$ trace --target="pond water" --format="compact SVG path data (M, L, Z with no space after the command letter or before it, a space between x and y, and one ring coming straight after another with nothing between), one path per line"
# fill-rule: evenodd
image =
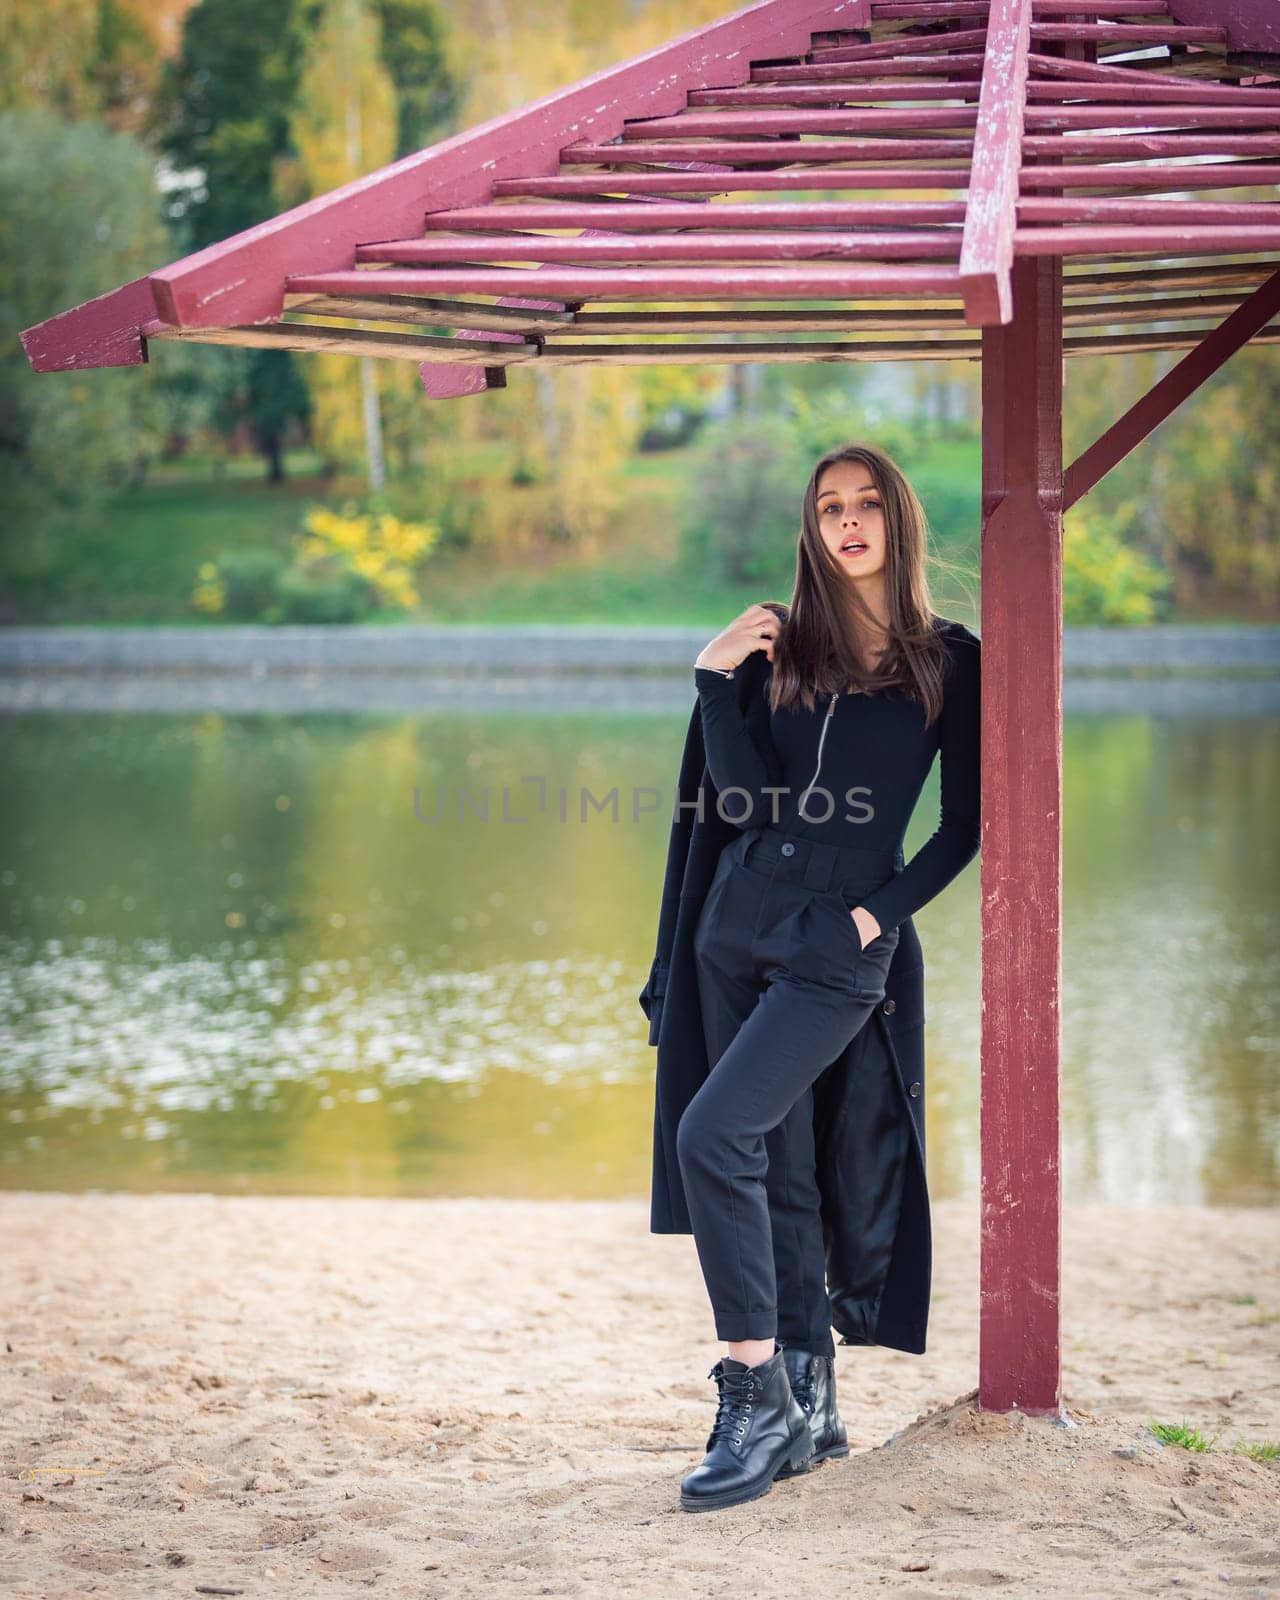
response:
M568 682L526 699L467 686L370 711L298 707L140 709L10 710L0 724L5 776L0 862L0 1185L26 1188L570 1197L648 1195L654 1053L636 1000L652 954L674 779L693 696L683 679L591 694ZM1273 1204L1280 1195L1280 1103L1275 800L1280 773L1274 709L1202 690L1194 706L1137 683L1066 709L1063 1012L1064 1193L1072 1200ZM976 862L915 919L928 961L928 1143L932 1194L976 1198L979 1178L979 868ZM910 856L938 815L935 767L907 838Z

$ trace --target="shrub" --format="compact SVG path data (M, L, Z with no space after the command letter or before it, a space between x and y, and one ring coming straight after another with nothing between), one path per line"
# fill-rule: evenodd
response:
M365 619L374 608L376 597L373 587L366 579L331 558L320 558L290 567L281 574L278 587L278 602L268 620L296 623L327 624L356 622Z
M229 620L255 621L275 603L277 587L284 565L284 559L279 552L264 548L250 548L223 554L218 560L214 582L220 585L223 596L222 613Z
M434 525L408 522L382 510L360 515L349 502L340 513L315 505L304 516L305 533L297 537L291 565L273 549L254 548L222 554L216 562L202 562L191 598L194 608L210 616L265 622L349 622L365 617L375 610L410 610L420 598L413 579L413 566L435 545L438 535Z
M1133 502L1126 502L1108 513L1092 506L1071 511L1064 522L1063 575L1063 621L1069 624L1144 624L1155 620L1172 581L1169 575L1150 563L1141 553L1124 542L1121 532L1132 524L1137 510Z
M794 569L794 550L800 522L800 494L807 472L786 419L750 416L730 418L706 426L689 480L695 494L684 536L684 556L700 569L732 584L789 588Z

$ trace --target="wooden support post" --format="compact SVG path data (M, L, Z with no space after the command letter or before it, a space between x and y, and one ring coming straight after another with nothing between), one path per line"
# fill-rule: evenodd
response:
M1062 710L1062 283L1060 258L1032 257L1013 262L1013 320L983 328L982 609L983 662L981 1172L980 1409L1060 1415L1060 1070Z

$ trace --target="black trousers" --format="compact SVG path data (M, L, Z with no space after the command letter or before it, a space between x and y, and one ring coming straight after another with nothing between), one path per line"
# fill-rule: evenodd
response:
M694 933L695 960L710 1072L680 1118L677 1149L697 1251L719 1338L732 1341L776 1338L819 1355L834 1355L816 1166L813 1085L869 1020L884 995L885 978L900 934L895 926L863 949L841 890L865 896L902 868L902 853L830 846L774 827L759 827L739 835L722 853Z

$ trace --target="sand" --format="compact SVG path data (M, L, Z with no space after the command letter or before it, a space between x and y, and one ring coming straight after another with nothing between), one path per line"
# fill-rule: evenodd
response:
M854 1451L737 1508L691 1515L678 1508L678 1479L701 1459L716 1400L708 1370L719 1354L691 1239L649 1235L645 1201L384 1200L8 1192L0 1196L5 1233L1 1592L14 1597L193 1595L596 1596L974 1596L1275 1595L1280 1586L1280 1466L1229 1452L1234 1440L1280 1440L1280 1212L1248 1209L1069 1207L1064 1226L1063 1391L1067 1421L977 1411L977 1216L967 1203L936 1202L934 1294L928 1354L839 1346L837 1387ZM1144 1431L1149 1417L1221 1434L1208 1454L1156 1444Z

